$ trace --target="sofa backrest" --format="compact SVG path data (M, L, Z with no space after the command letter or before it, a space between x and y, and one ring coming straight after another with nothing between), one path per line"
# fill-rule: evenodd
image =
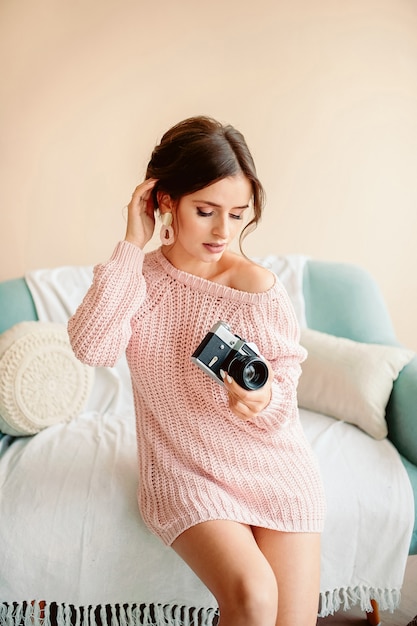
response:
M23 321L30 321L38 319L35 306L30 292L24 278L19 278L0 282L0 334L17 323Z
M381 292L373 277L365 270L352 264L308 260L305 266L303 277L303 288L305 303L307 325L316 330L362 342L394 345L398 344L389 314Z
M310 328L359 341L394 345L398 344L384 299L374 279L364 269L348 263L335 263L323 261L307 260L304 271L303 282L307 324ZM0 282L0 333L19 322L37 319L36 308L24 277Z

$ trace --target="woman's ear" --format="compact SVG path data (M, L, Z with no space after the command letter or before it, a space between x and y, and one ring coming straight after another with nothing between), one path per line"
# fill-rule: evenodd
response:
M159 210L162 213L166 211L171 211L172 209L172 200L169 194L167 193L162 191L158 191L156 195L157 195L157 199Z

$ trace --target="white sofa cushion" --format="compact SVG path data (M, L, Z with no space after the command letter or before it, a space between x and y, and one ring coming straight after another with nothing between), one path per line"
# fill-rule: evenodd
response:
M354 424L376 439L382 439L387 436L388 431L385 416L385 411L392 389L393 384L402 369L414 356L414 352L398 347L361 343L306 328L301 331L301 344L308 350L308 357L302 365L302 372L298 388L298 398L299 406Z
M0 432L13 435L32 435L51 425L61 421L66 421L78 415L88 398L93 380L94 370L78 361L72 351L65 324L31 321L17 324L0 335Z

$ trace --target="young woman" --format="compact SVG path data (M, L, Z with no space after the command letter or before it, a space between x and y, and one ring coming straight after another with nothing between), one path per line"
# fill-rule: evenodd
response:
M181 556L213 593L219 604L221 626L312 626L316 624L319 590L320 537L326 508L318 468L299 422L296 388L305 351L299 346L299 329L287 294L277 278L267 270L228 250L231 241L256 225L262 214L263 191L244 137L237 130L205 117L194 117L181 122L166 133L152 155L144 181L136 188L129 205L125 240L118 243L109 261L95 267L93 283L68 327L74 352L81 361L94 366L113 366L125 350L130 368L137 420L140 483L137 496L143 518L148 527ZM224 384L218 383L192 362L191 356L214 324L225 320L233 333L256 345L267 363L267 383L256 389L244 389L225 370L221 372ZM160 249L143 254L155 228L155 210L162 220Z

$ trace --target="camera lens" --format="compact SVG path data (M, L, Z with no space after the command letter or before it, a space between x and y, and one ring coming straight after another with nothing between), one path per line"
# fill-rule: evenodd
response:
M258 389L265 385L268 379L269 373L268 368L265 362L259 358L240 355L237 355L231 362L227 371L241 387L250 390Z

